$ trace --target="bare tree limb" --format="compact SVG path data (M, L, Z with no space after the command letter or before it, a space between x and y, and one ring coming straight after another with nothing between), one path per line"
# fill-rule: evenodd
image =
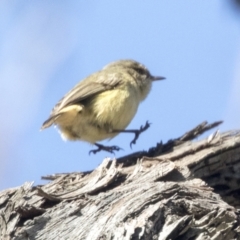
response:
M33 187L31 183L27 183L20 187L6 190L0 193L0 239L13 239L17 240L34 239L139 239L180 239L184 240L201 239L240 239L240 215L237 209L240 205L240 131L231 131L221 134L217 131L211 134L208 138L198 141L191 142L191 140L208 130L218 126L221 122L210 124L204 122L180 137L158 145L146 152L139 152L117 159L106 158L99 167L92 171L81 173L54 174L43 178L53 180L44 186Z

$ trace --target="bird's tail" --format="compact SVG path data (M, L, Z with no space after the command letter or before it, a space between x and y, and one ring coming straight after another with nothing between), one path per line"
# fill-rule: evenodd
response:
M44 130L44 129L49 127L54 124L56 119L61 115L59 114L57 115L55 115L50 117L45 121L44 122L42 125L41 129L39 130Z

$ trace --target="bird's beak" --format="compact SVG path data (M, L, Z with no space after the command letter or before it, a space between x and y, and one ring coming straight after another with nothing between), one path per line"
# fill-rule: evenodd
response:
M163 80L167 78L160 76L159 76L151 76L151 80L154 81Z

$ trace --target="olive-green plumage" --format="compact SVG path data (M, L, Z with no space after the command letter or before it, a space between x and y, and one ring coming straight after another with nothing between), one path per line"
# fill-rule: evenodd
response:
M58 102L52 111L50 116L43 124L41 129L45 129L53 124L58 126L61 132L63 138L71 140L82 140L92 143L116 136L118 133L113 130L124 130L132 120L136 113L140 102L146 98L151 88L152 81L164 79L163 77L153 77L145 66L133 60L121 60L109 64L99 71L89 76L80 82Z

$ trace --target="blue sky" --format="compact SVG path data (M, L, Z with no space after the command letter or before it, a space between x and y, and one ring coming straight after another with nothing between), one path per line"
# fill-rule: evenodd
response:
M178 0L168 1L154 0L146 1L128 0L114 1L110 0L94 1L14 1L2 0L0 4L0 78L2 89L0 97L0 146L0 189L18 186L27 181L33 181L37 184L43 184L41 176L57 173L91 170L100 164L104 157L115 157L105 152L89 156L88 152L93 148L90 144L82 142L64 142L54 127L41 132L39 130L43 122L48 116L55 103L80 80L112 61L129 58L134 59L146 65L153 75L165 76L167 81L155 82L149 97L141 104L137 114L128 128L131 129L138 128L148 120L152 123L150 129L141 136L131 150L129 144L133 135L122 134L111 140L101 142L106 145L119 145L125 150L115 154L116 158L136 151L148 149L160 141L166 141L171 138L177 137L204 120L211 122L217 120L224 120L224 124L220 127L220 131L240 128L240 98L239 94L240 82L240 39L239 16L227 5L227 1L202 1Z

